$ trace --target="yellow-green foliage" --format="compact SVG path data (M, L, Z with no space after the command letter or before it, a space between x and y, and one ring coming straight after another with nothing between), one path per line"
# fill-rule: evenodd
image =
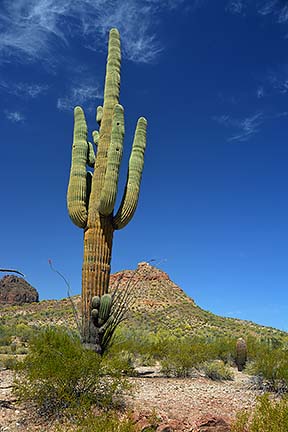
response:
M213 360L215 361L204 362L201 366L201 368L204 372L206 377L210 378L210 379L219 381L224 380L232 380L233 378L233 374L231 373L231 369L221 360Z
M268 394L266 394L259 398L255 409L238 413L237 420L232 426L231 432L288 432L288 398L286 397L277 401L270 400Z
M114 412L109 411L107 412L103 412L95 416L92 412L85 413L85 415L75 419L75 423L74 428L70 423L67 428L67 432L132 432L137 432L139 431L134 424L134 422L129 417L120 419L118 415ZM55 430L58 432L66 432L65 426L62 424Z
M88 409L92 404L101 407L108 408L117 403L126 384L116 367L107 365L101 357L92 351L83 348L79 339L63 330L49 328L39 333L30 343L28 355L17 366L16 394L22 401L31 402L37 409L38 413L47 416L61 416L68 410L79 410L83 408Z
M203 341L195 339L196 340L176 340L168 342L164 349L164 355L161 361L162 371L166 376L186 377L190 375L193 369L199 366L199 364L214 356L213 349L211 345L203 343Z
M288 351L284 347L280 347L276 349L271 348L268 346L262 345L258 350L258 354L253 360L249 366L248 372L259 376L259 378L267 382L266 389L267 387L272 391L288 391Z

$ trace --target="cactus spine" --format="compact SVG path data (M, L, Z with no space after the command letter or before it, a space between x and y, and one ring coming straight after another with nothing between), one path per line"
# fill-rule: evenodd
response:
M67 196L67 203L69 215L73 222L79 227L84 229L84 255L82 271L82 339L85 344L96 346L96 351L101 352L101 340L99 340L97 329L93 328L93 320L91 311L95 309L101 312L112 308L107 306L107 296L101 309L101 298L108 293L112 244L114 230L121 229L127 225L132 218L137 206L144 159L144 154L146 143L146 134L147 120L141 116L137 123L129 164L125 191L118 210L114 216L114 208L117 192L118 177L122 154L124 134L124 109L119 103L121 54L119 33L117 29L110 29L103 106L97 108L96 120L99 126L99 131L92 131L93 140L98 149L95 157L93 146L87 139L87 127L84 113L81 107L77 106L74 111L74 136L72 150L72 161ZM94 173L87 171L87 165L94 168ZM92 297L97 304L97 307L92 306ZM100 299L98 304L95 297Z

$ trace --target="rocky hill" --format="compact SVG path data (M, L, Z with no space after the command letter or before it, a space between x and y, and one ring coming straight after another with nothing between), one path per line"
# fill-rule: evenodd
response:
M136 270L125 270L111 275L110 290L124 291L128 287L132 297L132 305L125 324L130 331L151 332L165 331L174 335L180 336L197 335L206 337L229 336L237 337L250 335L272 340L277 339L288 339L288 333L273 328L261 326L249 321L218 316L202 309L178 286L173 282L165 272L147 263L139 263ZM58 325L76 328L76 322L73 304L78 316L78 324L81 320L80 311L80 296L59 300L45 300L35 304L24 304L20 306L10 306L0 305L0 324L18 325L22 323L31 326Z
M11 275L5 275L0 281L0 304L7 305L21 305L25 303L39 302L39 295L36 289L31 286L25 279L17 276Z
M208 337L213 336L235 336L240 337L244 335L258 336L260 338L288 338L288 333L273 328L262 326L249 321L232 318L221 317L205 310L196 305L195 301L188 296L183 290L172 281L166 273L148 263L143 262L138 264L138 268L134 271L128 270L111 275L111 290L115 289L118 283L123 290L130 282L132 291L134 293L135 301L128 316L129 328L136 328L141 331L156 332L160 330L166 330L172 334L181 336L188 335L196 335Z

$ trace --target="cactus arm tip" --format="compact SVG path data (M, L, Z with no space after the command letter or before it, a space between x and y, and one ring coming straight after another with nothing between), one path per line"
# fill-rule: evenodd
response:
M144 117L140 117L138 120L135 133L132 150L129 162L128 175L124 194L118 211L113 219L113 223L114 229L122 229L130 222L136 210L139 197L140 186L144 163L144 156L146 145L146 139L147 121Z
M115 36L120 37L119 31L118 29L114 27L115 28L111 28L109 33L111 37L112 36Z
M67 204L69 216L75 225L81 228L85 228L87 221L87 176L86 167L88 155L87 130L87 125L83 109L79 106L76 106L74 110L74 135L72 149L72 160L67 195Z
M103 108L102 106L98 106L96 112L96 120L99 126L101 125L101 122L103 114Z
M95 154L94 150L93 145L92 143L88 141L88 151L87 164L88 166L93 168L95 163ZM94 134L93 137L93 141L95 142L94 138Z

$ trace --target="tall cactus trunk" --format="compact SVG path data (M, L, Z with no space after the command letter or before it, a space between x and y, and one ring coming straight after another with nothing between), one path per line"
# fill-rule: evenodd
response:
M84 112L82 108L77 106L74 111L74 133L72 149L72 159L67 196L67 205L70 218L76 225L84 230L84 255L82 271L82 339L84 344L101 354L103 350L101 343L108 331L109 325L113 328L112 296L108 294L113 232L123 228L129 223L133 216L137 206L144 161L144 155L146 144L146 134L147 120L143 117L139 118L136 127L128 169L126 187L118 211L114 212L118 186L119 170L123 151L124 129L124 109L119 103L121 54L119 33L117 29L111 29L109 38L103 106L97 108L96 121L101 129L92 131L93 142L97 148L96 158L93 148L93 144L87 140L88 131ZM87 166L94 168L94 172L87 171Z
M82 301L82 339L83 343L92 345L96 344L95 335L90 325L91 303L93 296L99 296L99 297L108 292L109 287L110 269L113 234L113 229L110 217L104 217L99 214L94 227L87 228L84 233L84 252L82 272L82 293L81 297Z

